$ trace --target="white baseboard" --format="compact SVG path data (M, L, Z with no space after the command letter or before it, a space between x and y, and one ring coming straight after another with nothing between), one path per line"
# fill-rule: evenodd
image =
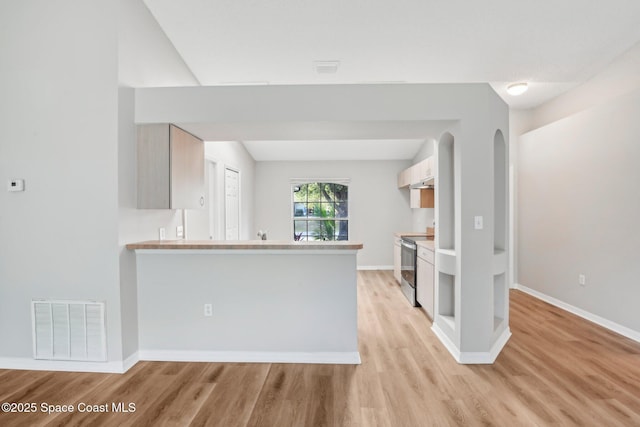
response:
M116 373L121 374L126 372L139 361L137 351L123 361L103 362L62 361L60 360L37 360L30 358L0 358L0 369L25 370L52 371L79 372L104 373Z
M510 329L507 324L506 328L503 332L497 339L490 350L489 355L490 363L494 363L500 353L512 335Z
M321 352L315 353L293 352L260 352L212 351L182 351L160 350L139 350L139 360L156 361L215 362L267 363L290 363L313 364L361 364L359 352Z
M640 342L640 332L634 330L604 318L582 309L569 304L543 293L527 287L516 282L515 288L541 300L592 322L635 341Z
M445 347L458 363L460 363L460 352L454 343L444 331L440 327L436 322L433 322L431 329Z
M511 336L510 328L506 328L505 330L495 342L489 351L490 352L461 352L455 345L448 336L435 322L432 327L432 329L435 334L454 358L459 364L493 364L501 351Z
M132 368L140 360L139 355L137 351L131 355L124 360L122 364L123 366L123 372L125 372Z
M370 270L393 270L393 265L389 266L390 265L382 265L380 266L359 266L358 265L357 270L361 270L365 271Z
M51 371L82 372L103 373L124 373L129 369L125 367L124 362L89 362L67 361L41 360L37 360L30 358L0 358L0 369Z

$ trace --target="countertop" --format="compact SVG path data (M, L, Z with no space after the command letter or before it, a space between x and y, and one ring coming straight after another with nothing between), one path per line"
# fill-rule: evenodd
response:
M169 249L173 250L180 249L191 250L206 249L233 250L252 250L259 249L266 250L270 249L289 250L357 250L363 248L363 244L359 242L347 241L327 241L297 242L287 241L265 240L227 241L199 240L152 240L127 244L126 248L130 250L145 249L159 249L157 250Z
M412 237L417 236L422 237L426 236L426 232L395 232L394 235L396 237L401 237L405 236Z
M422 241L417 241L416 244L418 246L423 247L433 252L435 252L435 245L434 240L424 240Z

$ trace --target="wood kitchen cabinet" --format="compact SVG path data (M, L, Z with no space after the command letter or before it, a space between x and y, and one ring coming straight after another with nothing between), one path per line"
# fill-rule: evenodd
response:
M413 167L401 171L398 175L398 188L404 188L409 186L412 182Z
M433 167L433 157L429 157L418 163L418 168L417 172L418 178L418 182L429 178L435 176L435 171Z
M411 184L414 184L429 178L433 176L432 169L432 157L429 157L412 166L411 170L412 172Z
M410 189L410 208L435 208L435 202L434 189L429 188L427 189Z
M174 125L168 124L150 124L137 126L137 169L138 209L203 209L205 204L204 155L204 142L198 138Z
M425 247L418 245L418 254L416 266L416 284L417 282L416 296L417 300L429 317L433 320L434 310L434 283L435 279L434 274L434 252Z
M434 161L432 156L400 172L398 175L398 188L404 188L418 183L434 176L435 174Z

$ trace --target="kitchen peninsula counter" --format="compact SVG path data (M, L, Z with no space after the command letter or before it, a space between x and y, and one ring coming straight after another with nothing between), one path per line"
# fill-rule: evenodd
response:
M139 356L141 360L222 362L313 363L359 364L357 332L357 252L363 247L362 243L347 241L319 242L263 241L212 241L141 241L126 246L134 252L137 275L137 311L139 338Z
M299 242L268 240L234 241L192 240L153 240L128 244L127 243L126 248L132 250L150 249L167 250L199 249L244 250L259 249L257 250L274 249L299 250L357 250L363 248L363 244L358 242L346 241L323 241Z

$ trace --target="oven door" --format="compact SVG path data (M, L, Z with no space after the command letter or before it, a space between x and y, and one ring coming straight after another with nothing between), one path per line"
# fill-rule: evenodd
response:
M417 249L415 243L409 241L403 240L401 250L401 287L403 292L409 301L413 306L417 306L417 302L415 296L416 267Z

